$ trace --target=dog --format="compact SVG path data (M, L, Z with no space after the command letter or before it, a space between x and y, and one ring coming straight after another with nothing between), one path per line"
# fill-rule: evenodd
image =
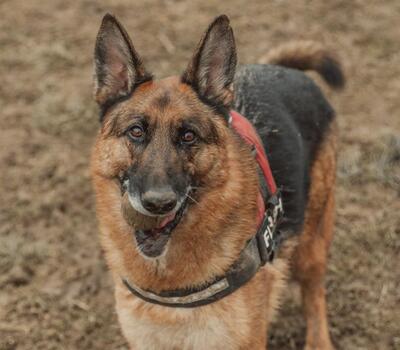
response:
M304 74L302 70L315 70L333 88L343 88L344 77L338 60L318 44L305 42L284 45L273 50L266 57L267 64L237 66L235 42L229 19L223 14L212 22L201 39L184 73L180 76L157 80L146 70L125 29L114 16L107 14L103 19L95 45L94 97L100 108L101 127L94 145L91 158L91 175L96 195L96 210L101 233L100 239L115 286L116 308L122 331L132 349L266 349L268 329L277 307L289 273L300 285L307 329L305 349L333 349L328 328L324 282L328 251L333 236L337 131L335 113L313 80ZM266 207L275 181L274 198L280 198L284 214L267 217L274 219L268 242L264 242L269 257L260 258L253 243L259 228L258 216L263 178L255 153L261 142L268 159L272 178L264 191ZM233 112L243 114L257 131L255 145L250 146L239 130L232 127Z

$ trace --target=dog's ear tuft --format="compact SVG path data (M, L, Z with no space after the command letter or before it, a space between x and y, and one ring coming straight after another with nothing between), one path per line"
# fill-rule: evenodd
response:
M134 48L126 31L116 18L110 14L106 14L103 19L97 36L94 55L95 66L94 87L94 94L96 102L102 107L110 106L116 99L129 95L137 85L152 78L146 71L139 56Z
M213 103L224 107L229 108L233 100L233 93L232 88L235 72L237 60L234 36L227 16L221 15L212 22L203 36L187 68L182 77L182 81L190 85L197 91L200 96Z

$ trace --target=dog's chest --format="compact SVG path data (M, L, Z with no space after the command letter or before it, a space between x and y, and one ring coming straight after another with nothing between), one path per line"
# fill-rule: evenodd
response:
M189 321L184 323L178 322L169 325L152 323L145 320L132 317L129 317L129 323L124 321L125 316L120 313L120 320L123 328L124 334L134 349L145 349L150 350L154 349L177 350L195 350L218 349L236 349L229 338L227 330L223 322L217 319L208 318L208 321L201 324Z
M160 307L152 305L145 305L143 301L130 297L128 303L128 299L117 298L117 311L119 319L124 335L134 350L156 350L160 349L167 350L196 350L221 349L234 350L239 349L240 343L238 335L249 331L245 317L232 318L225 315L218 315L218 311L213 308L206 307L199 309L179 309Z

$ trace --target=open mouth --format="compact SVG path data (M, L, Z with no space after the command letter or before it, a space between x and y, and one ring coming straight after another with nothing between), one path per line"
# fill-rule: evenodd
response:
M186 209L187 205L187 200L185 200L178 211L165 217L160 223L159 225L151 229L145 229L147 230L139 229L135 229L135 238L138 246L141 252L148 257L154 258L162 254L168 242L172 232L181 220Z

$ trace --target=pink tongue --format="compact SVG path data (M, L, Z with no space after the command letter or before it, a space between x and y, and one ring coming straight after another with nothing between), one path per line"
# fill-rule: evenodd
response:
M164 227L174 219L176 214L174 213L171 214L167 216L163 219L158 227L160 229Z

